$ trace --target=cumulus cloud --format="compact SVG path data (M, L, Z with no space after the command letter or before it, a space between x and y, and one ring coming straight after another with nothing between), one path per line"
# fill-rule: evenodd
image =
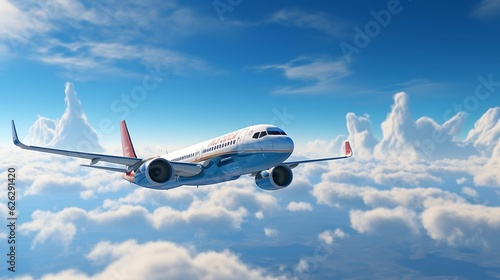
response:
M309 270L310 266L309 261L305 258L301 258L295 268L299 273L303 273Z
M350 184L340 183L332 183L322 182L315 186L312 192L318 203L336 207L339 202L351 202L355 200L361 201L366 205L374 207L393 207L402 206L406 208L422 209L428 199L441 199L449 201L464 201L461 197L453 193L437 188L403 188L395 187L385 190L379 190L373 187L361 186L357 186Z
M30 129L27 138L28 144L45 145L65 149L84 151L101 152L104 150L99 143L97 134L94 129L90 124L78 98L73 84L68 82L65 84L65 100L66 108L61 118L57 120L53 120L45 117L39 116Z
M373 154L373 149L377 143L377 141L372 134L371 129L371 124L368 115L362 116L357 116L353 113L347 113L346 118L347 128L349 132L349 136L348 139L352 147L356 147L356 155Z
M28 134L24 140L31 145L40 146L48 145L54 137L54 132L58 122L55 120L41 116L39 115L37 119L34 124L30 128Z
M255 213L255 217L260 220L264 218L264 213L261 211L259 211Z
M463 187L461 192L466 195L473 198L477 198L478 197L478 193L473 189L468 187Z
M323 232L318 235L318 238L327 244L330 245L334 243L335 239L343 239L347 237L349 235L342 230L343 229L338 228L334 230L327 230Z
M20 231L26 235L33 234L35 237L32 244L33 247L51 241L60 241L64 246L68 246L79 231L86 227L95 226L110 226L127 228L132 225L136 227L140 225L159 231L182 228L195 229L200 229L208 233L216 231L239 230L244 222L250 211L262 212L257 217L263 216L262 209L271 210L280 208L277 201L270 193L260 192L253 186L248 185L244 186L241 182L230 182L217 187L202 189L197 189L197 196L186 192L194 193L192 188L185 191L180 191L180 195L163 193L158 195L157 191L145 190L153 194L145 194L141 191L134 190L133 194L143 194L133 199L130 195L114 200L106 199L102 206L90 211L75 207L67 208L57 212L36 210L32 215L32 221L21 224ZM176 202L187 203L187 208L179 209L173 206L164 206L163 202ZM150 205L150 203L160 203L161 206L149 211L143 204Z
M441 124L426 116L413 120L411 116L408 96L404 91L394 94L394 103L386 118L381 124L382 138L379 142L372 134L369 115L359 116L349 112L346 116L346 125L349 132L348 139L351 143L357 157L365 158L373 155L376 159L384 161L388 158L402 162L413 163L423 160L436 160L450 158L465 159L473 155L477 155L477 149L489 153L493 149L500 134L499 112L500 108L490 109L476 124L474 129L470 131L465 141L460 141L458 137L467 116L465 112L460 112ZM344 138L339 137L331 141L311 142L309 150L317 150L313 147L336 147L340 146Z
M500 138L500 107L494 107L496 108L491 108L475 123L474 128L470 130L465 140L465 143L471 144L476 148L486 154L490 154L498 142Z
M267 237L274 237L278 236L279 232L275 229L271 228L264 228L264 232Z
M439 205L434 205L425 210L422 214L422 223L429 236L434 239L445 243L452 246L460 246L482 248L489 248L500 245L498 238L500 235L500 207L490 207L482 205L476 205L461 203L446 203Z
M368 211L354 210L350 212L351 226L360 233L366 233L382 235L382 236L389 235L393 237L396 236L418 235L420 233L417 213L411 210L401 207L397 207L393 209L383 208L376 208Z
M477 173L474 177L474 182L479 186L500 187L500 142L498 142L493 151L491 157L488 161L483 167L479 169Z
M292 201L287 205L287 209L292 212L305 211L312 211L313 209L312 205L310 203L306 202L298 202Z
M140 245L134 240L129 240L121 243L99 242L85 258L93 262L106 265L103 270L90 275L75 269L71 269L45 275L40 278L45 280L54 279L80 279L113 279L117 278L130 279L244 279L285 279L282 277L274 276L264 270L257 267L251 267L242 262L235 254L227 250L219 252L213 251L198 252L193 248L187 248L171 242L164 241L148 242Z
M86 213L83 209L73 207L71 208L67 208L58 213L54 213L47 211L36 210L32 215L32 221L20 225L19 229L21 233L27 234L33 232L37 232L32 242L32 248L36 247L38 244L42 244L49 240L55 243L60 243L66 247L70 244L76 234L76 227L74 223L84 217L85 217Z
M438 124L433 120L427 117L422 117L413 122L409 108L409 103L408 94L401 92L394 95L394 103L385 121L381 125L383 137L375 147L374 152L378 158L389 157L395 159L414 161L422 158L433 159L437 159L450 157L455 158L465 158L471 155L474 151L456 140L456 137L463 125L466 117L465 113L460 112L441 125Z

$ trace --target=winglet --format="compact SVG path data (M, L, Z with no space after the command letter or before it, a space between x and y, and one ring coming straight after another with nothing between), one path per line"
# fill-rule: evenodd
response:
M347 157L351 157L353 153L350 145L349 141L345 141L345 156Z
M14 120L11 121L12 125L12 131L13 143L17 146L21 147L22 148L26 148L27 146L20 141L18 137L15 125Z

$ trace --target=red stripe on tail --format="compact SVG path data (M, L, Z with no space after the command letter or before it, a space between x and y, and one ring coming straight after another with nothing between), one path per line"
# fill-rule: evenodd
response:
M347 140L345 143L345 156L351 156L352 154L352 152L350 144Z
M122 120L120 124L121 140L122 146L123 156L133 158L137 158L128 130L125 120Z

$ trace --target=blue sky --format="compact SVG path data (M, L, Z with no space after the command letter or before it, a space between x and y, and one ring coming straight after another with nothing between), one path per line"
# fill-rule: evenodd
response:
M175 146L183 142L169 136L169 130L198 139L188 133L194 129L209 137L253 123L267 123L276 118L276 109L296 116L290 124L276 121L302 141L318 138L331 138L339 134L346 134L344 119L345 113L368 114L375 123L382 122L389 109L387 105L395 92L406 90L412 100L412 114L416 118L427 114L440 123L444 122L443 113L455 104L462 104L465 97L474 93L478 76L498 75L498 39L494 36L498 31L498 18L488 5L473 1L433 4L409 1L394 2L395 8L389 19L371 33L368 44L356 45L356 27L364 31L375 19L372 13L383 13L391 2L337 2L311 1L307 4L292 1L258 2L244 1L228 10L217 11L213 2L190 1L181 3L146 2L141 4L111 2L106 4L88 3L59 4L33 4L16 9L27 21L12 19L2 30L1 91L10 96L4 115L8 118L15 118L25 130L39 115L55 118L63 111L63 88L66 81L73 82L91 122L96 124L106 118L116 123L123 117L150 141L154 130L159 144L172 142ZM164 76L159 84L155 83L136 107L126 111L120 101L123 95L130 96L145 76L151 75L147 69L156 69ZM467 121L466 129L499 98L494 97L476 107ZM341 44L350 44L360 52L344 55ZM492 11L481 13L483 5ZM375 134L380 137L379 128L375 126ZM2 133L3 141L8 133Z
M0 0L0 91L3 95L0 132L0 172L6 176L5 166L17 166L19 174L19 273L11 275L2 267L0 278L53 279L133 279L137 277L183 279L209 277L220 279L269 279L396 278L453 277L495 279L500 275L499 259L500 209L500 143L500 63L499 48L500 1L366 1L142 1L104 1L52 0L45 3ZM248 175L237 181L197 189L185 188L159 192L138 188L122 180L119 175L79 167L82 161L21 151L11 144L10 120L15 119L19 134L28 144L59 145L65 138L54 134L56 125L73 136L86 134L67 124L85 115L88 120L78 124L109 153L120 153L118 122L125 118L138 153L143 156L184 147L252 124L273 123L283 128L295 140L296 157L321 157L337 154L344 139L350 140L356 156L347 161L298 166L291 187L271 193L259 189ZM67 98L74 85L82 112L69 109ZM6 199L0 196L0 219L6 220ZM0 253L5 251L7 233L0 231ZM215 263L225 264L226 270L218 268Z

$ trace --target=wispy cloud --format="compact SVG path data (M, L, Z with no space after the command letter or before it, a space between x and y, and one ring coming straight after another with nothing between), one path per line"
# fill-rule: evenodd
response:
M275 69L282 71L283 75L289 80L299 83L298 85L290 86L284 86L273 91L273 93L280 94L304 94L325 93L334 91L338 86L337 82L338 80L347 76L351 73L348 69L347 64L341 59L335 60L328 58L319 58L315 59L307 57L300 57L285 64L264 65L256 68L262 70Z
M500 16L500 0L483 0L477 5L472 14L476 17L483 19L490 19L495 17Z
M438 82L423 78L416 78L411 80L400 82L377 88L366 89L358 90L354 93L359 94L392 94L395 92L401 92L399 91L410 92L415 94L426 93L434 93L440 90L450 87L450 85L444 82Z
M69 1L53 0L43 4L33 3L14 3L8 0L0 0L0 49L9 49L11 54L20 54L32 60L58 66L63 69L63 76L75 77L92 76L98 77L103 74L134 76L133 66L161 64L163 70L178 75L184 75L192 71L208 73L215 73L205 60L175 50L176 43L187 36L203 32L209 32L218 28L224 28L214 19L205 17L189 7L179 7L174 3L165 3L154 1L139 2L129 1L121 2L117 5L98 3L84 4L76 0Z
M292 26L302 28L306 28L319 30L336 37L342 35L342 31L344 28L344 24L339 20L331 19L333 17L321 12L313 13L309 13L302 11L298 9L283 9L274 13L267 19L266 23L274 23L279 24L285 26Z

